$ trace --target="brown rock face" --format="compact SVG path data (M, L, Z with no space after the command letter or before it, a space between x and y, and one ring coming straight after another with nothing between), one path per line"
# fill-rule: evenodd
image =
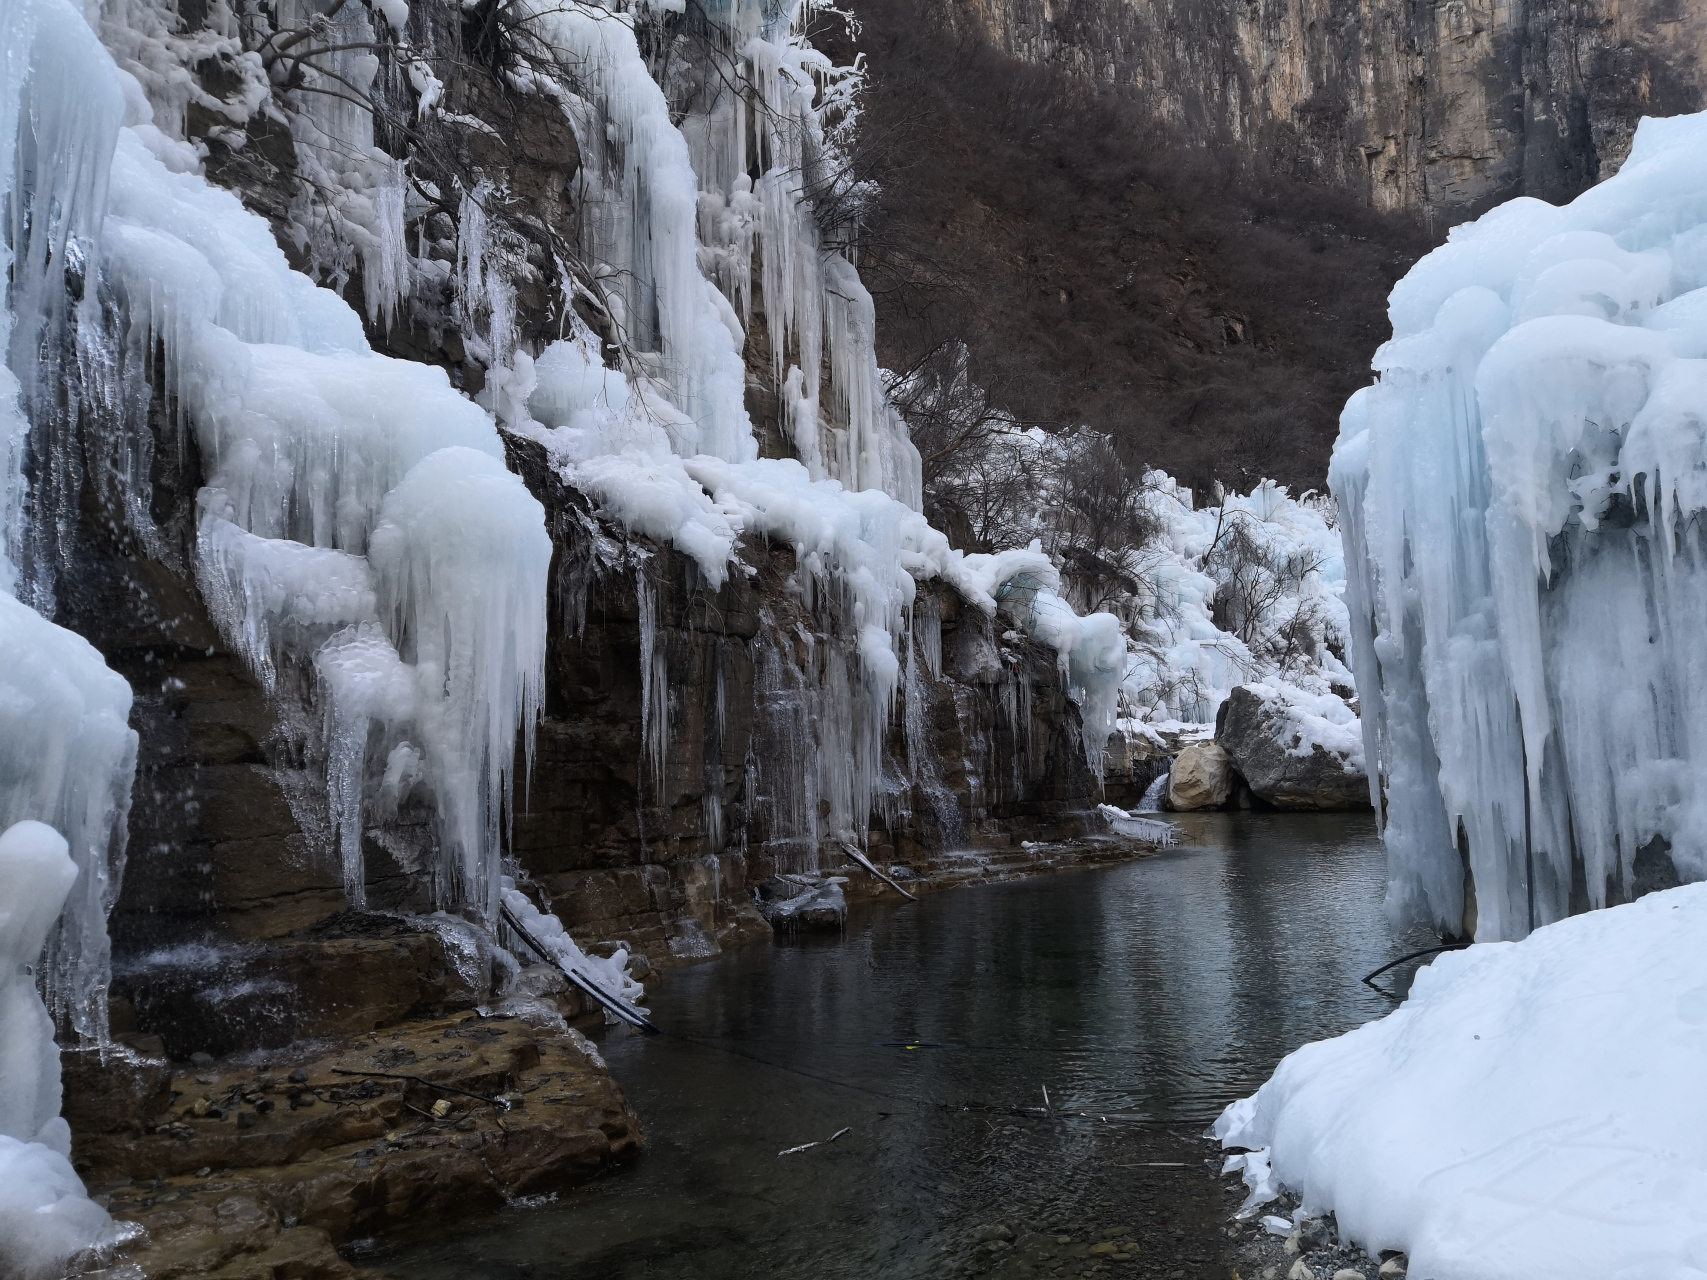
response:
M1435 5L1267 0L1219 7L1186 0L969 0L953 8L1012 53L1125 87L1194 137L1225 141L1283 170L1311 174L1363 193L1380 210L1408 209L1450 221L1521 193L1558 202L1616 171L1627 154L1638 118L1700 110L1707 73L1707 8L1679 0L1594 0L1565 6L1548 0L1455 0Z
M150 1276L285 1276L321 1280L353 1274L331 1246L427 1217L447 1219L498 1207L507 1199L566 1188L641 1145L639 1124L589 1042L537 1008L527 1018L463 1013L350 1039L326 1051L304 1050L267 1062L213 1060L176 1072L143 1062L68 1076L78 1170L116 1218L142 1223L149 1236L128 1258ZM156 1113L139 1122L136 1080L145 1080Z
M510 461L544 505L555 544L545 710L525 797L518 792L513 840L517 858L578 938L622 942L661 962L695 959L772 932L753 904L753 888L780 873L833 870L851 877L849 894L872 891L869 874L850 866L828 821L828 783L818 770L826 718L849 714L835 698L836 668L846 645L833 612L804 602L792 550L755 538L741 551L745 569L711 592L690 560L671 549L627 541L549 469L537 444L510 438ZM1055 656L959 601L952 589L921 583L906 679L882 736L882 776L866 836L873 861L933 875L942 850L1016 847L1021 840L1081 836L1099 793L1080 741L1078 713L1060 685ZM1115 790L1141 792L1160 764L1121 754Z

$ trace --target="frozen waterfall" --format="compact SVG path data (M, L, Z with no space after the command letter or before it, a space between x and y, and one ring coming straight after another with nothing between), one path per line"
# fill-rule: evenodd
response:
M1459 228L1395 287L1389 306L1395 335L1374 358L1380 380L1347 403L1330 479L1344 518L1355 663L1378 812L1384 806L1394 909L1483 940L1518 938L1566 915L1707 875L1707 806L1698 784L1707 766L1707 538L1707 115L1643 121L1623 169L1563 208L1518 198Z

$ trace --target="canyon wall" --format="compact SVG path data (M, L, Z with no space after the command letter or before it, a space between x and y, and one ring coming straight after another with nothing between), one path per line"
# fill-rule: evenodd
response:
M1627 154L1638 118L1700 110L1707 67L1707 10L1682 0L1453 0L1426 4L1379 0L1259 0L1216 6L1181 0L944 0L943 11L955 28L984 33L1015 56L1061 66L1139 95L1157 116L1193 138L1219 139L1282 171L1324 179L1362 193L1379 210L1412 210L1445 225L1518 194L1559 202L1617 171Z

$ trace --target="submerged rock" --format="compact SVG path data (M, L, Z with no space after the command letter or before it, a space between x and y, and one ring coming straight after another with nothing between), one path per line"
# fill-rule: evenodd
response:
M1231 793L1234 779L1228 754L1217 742L1195 743L1184 748L1175 759L1169 775L1168 802L1174 810L1192 810L1217 808L1226 802Z
M1358 720L1337 698L1290 694L1259 685L1235 688L1217 714L1216 741L1256 797L1278 808L1293 810L1367 810L1370 802Z
M779 876L761 885L758 904L759 911L777 931L839 931L845 922L848 907L842 886L847 882L845 877L836 876L814 881L799 877Z

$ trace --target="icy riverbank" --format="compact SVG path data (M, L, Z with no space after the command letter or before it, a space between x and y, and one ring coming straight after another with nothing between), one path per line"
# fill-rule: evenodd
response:
M1699 1206L1707 1200L1707 1157L1695 1136L1707 1126L1698 1069L1707 1051L1707 968L1700 960L1700 939L1707 930L1707 885L1692 885L1546 926L1521 943L1487 944L1440 957L1418 974L1406 1003L1393 1014L1333 1040L1313 1043L1290 1055L1255 1096L1230 1106L1214 1128L1223 1145L1265 1151L1245 1173L1253 1211L1283 1185L1300 1191L1308 1215L1332 1209L1343 1232L1368 1250L1402 1249L1417 1280L1698 1280L1707 1270Z

